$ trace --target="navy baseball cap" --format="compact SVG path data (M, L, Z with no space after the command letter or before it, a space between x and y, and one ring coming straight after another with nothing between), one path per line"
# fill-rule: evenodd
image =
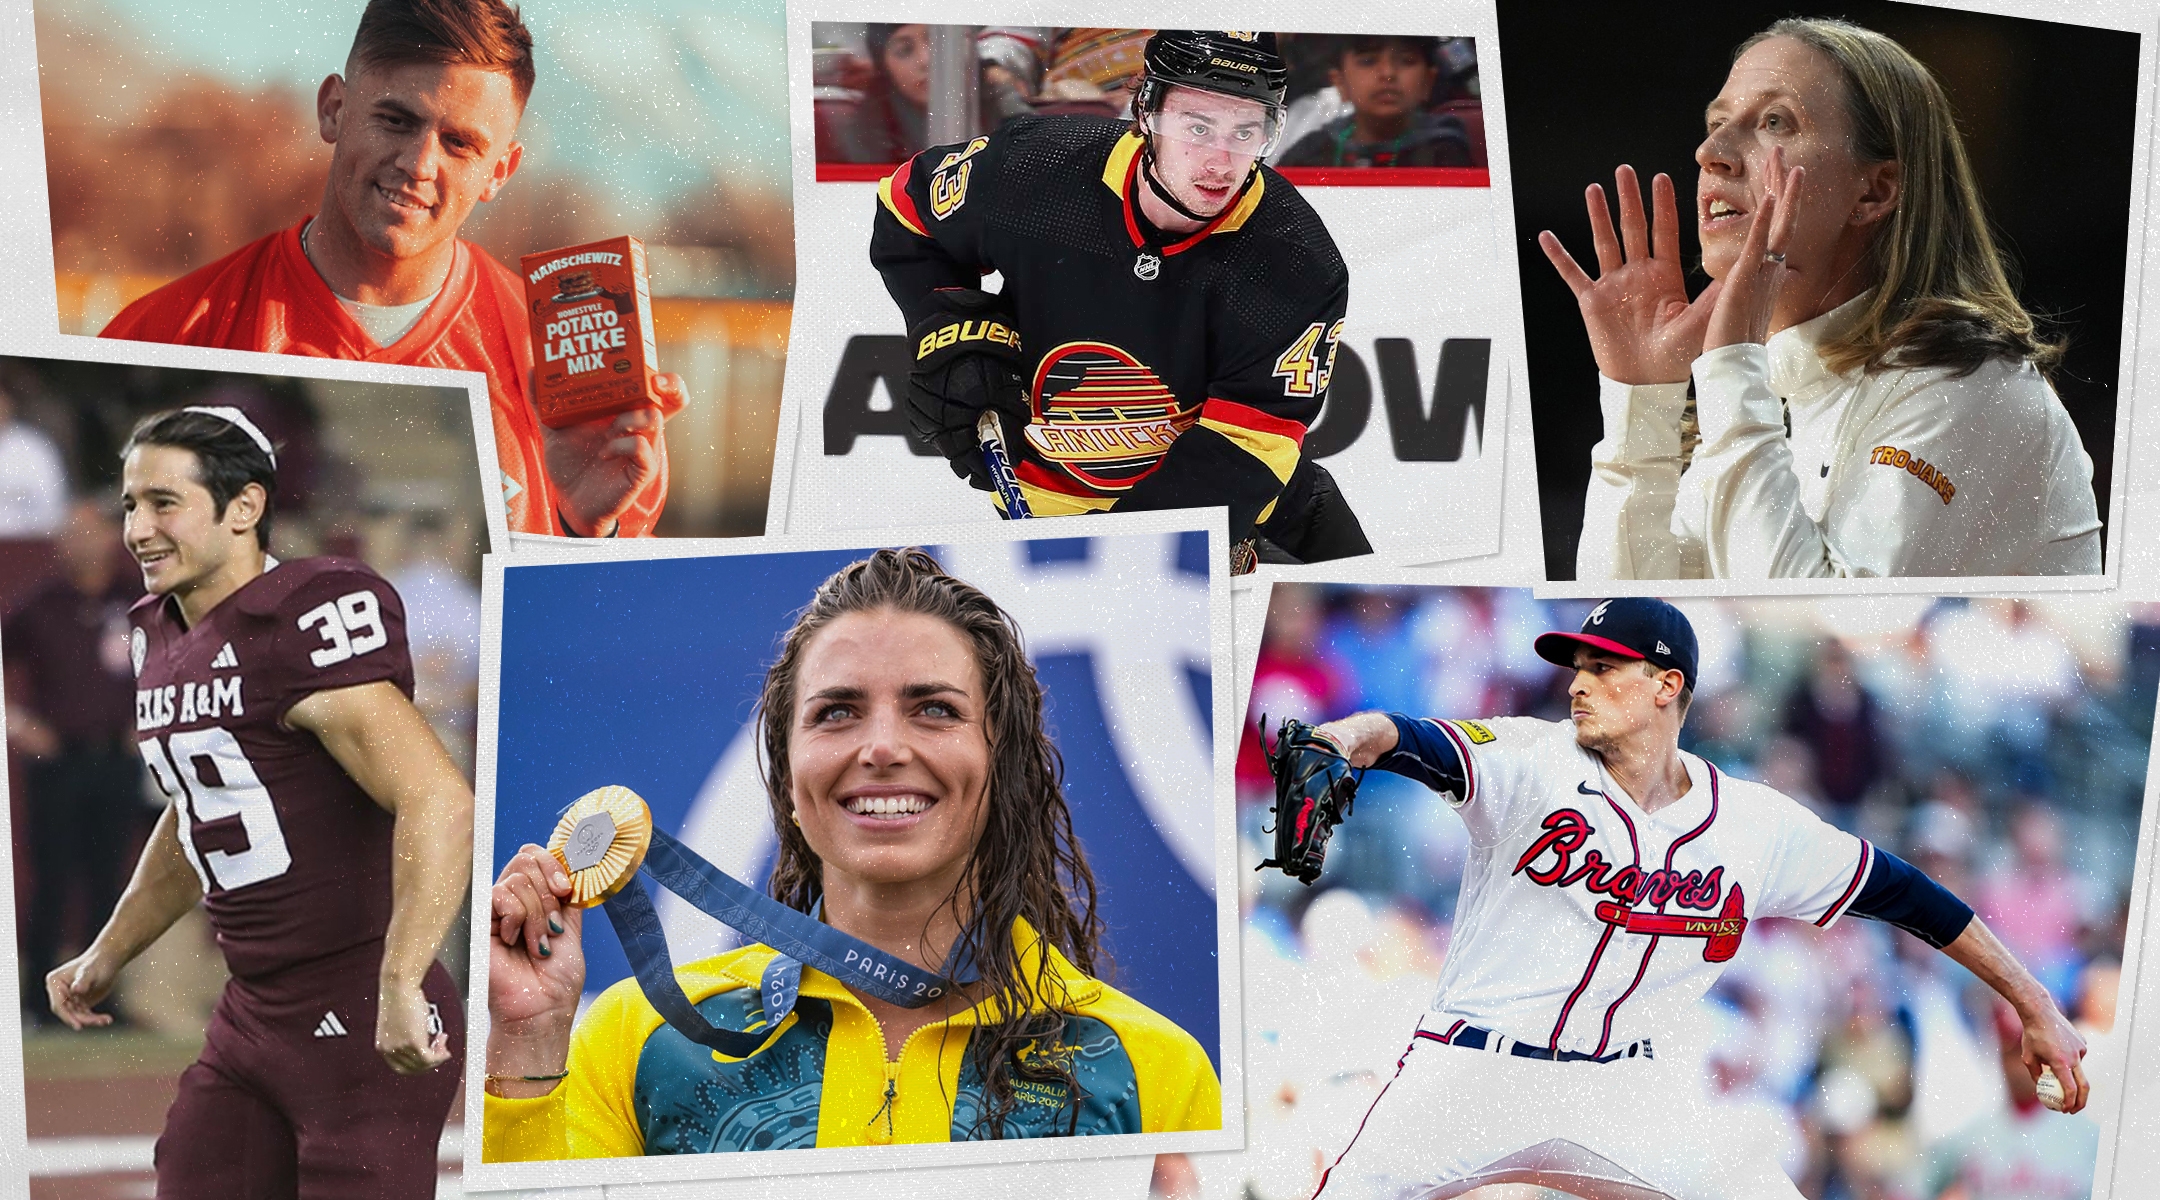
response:
M1645 660L1662 669L1677 669L1683 673L1686 688L1694 688L1698 664L1698 645L1690 622L1677 608L1662 600L1649 597L1623 597L1604 601L1591 611L1579 633L1548 632L1535 639L1534 650L1544 659L1572 670L1577 646L1587 646L1622 657Z

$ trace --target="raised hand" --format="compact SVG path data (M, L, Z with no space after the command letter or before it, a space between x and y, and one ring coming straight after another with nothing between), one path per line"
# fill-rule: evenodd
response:
M1720 285L1716 282L1692 303L1687 297L1679 247L1677 202L1671 178L1660 172L1652 181L1652 221L1646 222L1638 181L1632 166L1621 165L1614 174L1621 218L1617 235L1602 187L1591 184L1585 194L1599 274L1593 281L1549 230L1539 233L1540 247L1577 299L1600 373L1619 383L1638 385L1686 382L1693 360L1700 354Z
M580 536L610 536L636 496L658 476L663 465L660 435L665 420L681 411L684 401L681 377L664 372L653 377L646 405L616 415L554 429L542 424L540 428L547 472L557 491L562 516Z
M1772 148L1768 172L1769 186L1750 222L1739 256L1722 281L1721 294L1716 298L1702 346L1705 351L1730 344L1766 343L1777 301L1793 270L1783 263L1805 171L1800 167L1785 169L1781 146Z
M560 863L541 846L526 843L507 865L492 890L488 1000L491 1020L487 1072L491 1077L549 1075L565 1069L571 1028L586 973L582 953L582 911L566 904L571 884ZM516 1081L500 1086L491 1081L490 1088L503 1095L535 1095L551 1090L552 1082L520 1087Z

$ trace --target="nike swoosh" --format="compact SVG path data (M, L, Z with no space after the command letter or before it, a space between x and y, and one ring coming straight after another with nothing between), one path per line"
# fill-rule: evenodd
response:
M1577 789L1579 793L1590 796L1602 796L1603 792L1591 788L1587 782L1579 782Z

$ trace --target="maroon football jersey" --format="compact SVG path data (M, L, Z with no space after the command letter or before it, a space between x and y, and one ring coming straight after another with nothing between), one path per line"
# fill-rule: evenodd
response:
M312 734L283 724L289 709L312 693L388 679L410 698L413 680L401 600L388 583L360 562L324 557L277 564L220 603L193 628L186 628L171 598L148 596L130 611L138 744L153 776L178 813L179 840L204 889L204 905L232 974L252 978L384 937L390 912L394 817L371 800Z

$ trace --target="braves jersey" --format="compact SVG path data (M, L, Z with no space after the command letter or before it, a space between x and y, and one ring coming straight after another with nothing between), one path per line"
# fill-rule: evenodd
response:
M388 679L410 698L414 687L402 605L391 585L359 562L325 557L276 564L187 627L171 597L147 596L131 610L131 651L136 671L136 728L139 748L159 789L175 807L180 845L202 884L206 911L232 974L245 980L384 938L390 914L394 816L370 799L312 734L284 723L290 708L313 693Z
M1432 1008L1444 1033L1452 1022L1492 1030L1526 1044L1601 1057L1650 1035L1669 1033L1715 982L1757 918L1781 916L1831 926L1860 894L1875 856L1869 843L1829 825L1792 799L1759 784L1732 778L1696 755L1681 754L1692 786L1680 800L1647 814L1611 780L1598 756L1576 744L1572 723L1517 718L1457 722L1397 717L1402 743L1375 766L1434 784L1450 746L1463 765L1461 794L1444 793L1468 826L1472 845L1461 888L1452 942Z
M474 244L459 240L444 287L413 327L389 347L377 345L338 301L307 258L300 239L305 219L293 227L256 241L129 304L99 335L106 337L481 372L488 378L491 414L509 530L523 533L566 534L545 460L541 429L527 393L532 360L522 281ZM621 518L617 536L643 536L653 531L668 490L664 439L657 477L636 495Z
M1036 516L1228 504L1234 538L1268 515L1300 457L1303 436L1322 410L1347 303L1347 270L1319 217L1284 179L1263 167L1223 212L1193 234L1165 235L1149 226L1136 201L1144 139L1124 123L1084 117L1022 117L987 136L923 151L881 183L871 258L911 325L930 311L927 299L936 288L980 288L984 275L998 271L1023 351L1031 416L1012 452L1020 488Z

